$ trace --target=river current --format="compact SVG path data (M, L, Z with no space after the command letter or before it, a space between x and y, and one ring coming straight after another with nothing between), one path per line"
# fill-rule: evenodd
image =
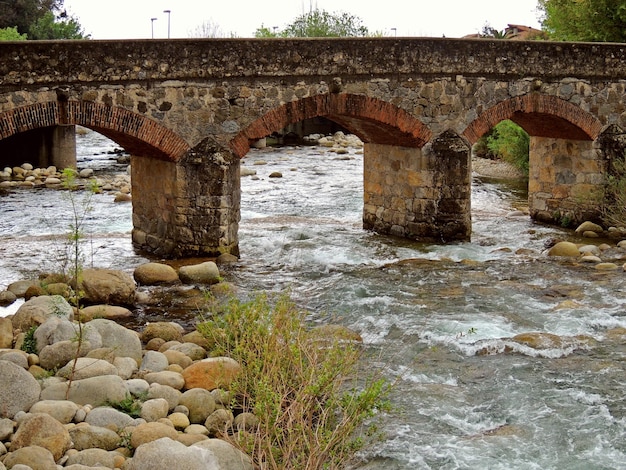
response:
M424 244L379 235L362 229L362 155L356 148L342 156L320 146L252 149L241 164L257 175L242 177L242 218L239 230L241 261L222 273L243 295L259 291L282 292L288 288L294 301L309 311L312 323L342 323L363 336L368 369L393 381L392 411L381 418L383 439L361 454L357 469L626 469L626 319L626 275L621 271L599 272L586 265L547 257L542 253L549 239L576 239L572 232L533 223L523 212L527 195L523 184L474 178L472 196L473 233L471 242L444 245ZM0 195L0 286L58 266L68 222L62 217L68 200L62 191L17 189ZM148 259L133 251L130 239L132 206L113 202L112 194L94 195L85 225L95 265L130 271ZM116 144L94 133L78 136L79 168L92 167L99 171L125 171L108 153ZM528 333L542 333L540 346L511 338ZM283 178L269 178L271 172L280 172ZM0 311L8 315L16 306Z

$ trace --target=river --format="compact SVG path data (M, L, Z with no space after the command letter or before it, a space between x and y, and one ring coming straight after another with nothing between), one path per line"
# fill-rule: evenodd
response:
M379 235L362 229L362 155L354 149L346 157L319 147L289 147L280 149L252 149L242 164L258 174L242 178L242 219L240 225L241 262L223 272L226 279L236 285L242 295L259 291L281 292L288 288L297 303L311 312L311 321L341 323L362 334L369 368L383 373L393 384L391 413L382 417L383 440L361 454L357 469L626 469L626 329L626 277L622 271L599 272L586 265L546 257L542 252L549 239L574 237L572 232L534 223L516 209L526 206L526 190L518 184L474 178L472 195L473 241L443 245L423 244ZM67 233L67 225L58 214L67 200L61 191L19 189L0 196L0 278L4 284L57 266L64 241L53 235ZM85 228L97 265L130 271L148 258L134 252L130 241L131 205L114 203L111 194L95 195ZM113 165L109 152L116 145L95 133L78 136L79 165L105 171L124 171L123 166ZM543 347L534 347L510 338L524 333L543 333ZM278 170L283 178L267 177Z

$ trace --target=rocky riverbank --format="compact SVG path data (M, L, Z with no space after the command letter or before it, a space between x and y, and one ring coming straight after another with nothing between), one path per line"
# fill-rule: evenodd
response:
M211 357L211 343L196 331L186 331L174 322L153 322L136 331L121 326L117 321L131 314L129 307L143 297L136 286L169 286L183 284L209 287L219 284L220 274L216 264L211 261L176 269L164 264L148 263L137 268L132 277L122 272L101 269L85 270L81 287L87 307L77 310L67 302L74 290L55 275L38 281L26 280L12 283L2 295L3 303L19 297L28 298L12 317L0 318L0 449L0 468L44 469L119 468L131 470L163 468L252 469L251 459L229 443L227 437L250 430L255 418L248 414L233 413L228 386L240 369L240 365L229 357Z

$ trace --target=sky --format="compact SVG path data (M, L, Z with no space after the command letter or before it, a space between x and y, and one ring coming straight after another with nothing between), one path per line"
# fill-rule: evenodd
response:
M300 0L64 0L66 11L78 18L85 31L93 39L128 39L151 38L168 38L168 16L170 38L198 37L194 32L204 23L219 27L224 36L253 37L256 29L262 26L281 29L312 7L334 13L346 12L359 18L370 31L378 31L388 36L459 37L480 32L486 24L498 30L503 30L509 23L540 28L536 0ZM170 10L169 16L164 10Z

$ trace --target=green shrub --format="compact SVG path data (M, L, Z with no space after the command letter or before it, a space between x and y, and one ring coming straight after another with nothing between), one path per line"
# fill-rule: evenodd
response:
M363 377L358 371L362 350L361 344L330 337L318 338L305 327L305 314L297 309L288 296L282 295L272 306L264 294L246 303L233 299L209 320L201 323L196 328L216 346L215 354L228 356L238 361L243 369L231 386L231 390L236 398L235 409L254 413L261 421L254 436L239 433L231 436L232 441L250 455L260 468L275 469L295 468L300 469L342 468L365 443L373 428L364 424L378 411L386 406L385 397L389 388L386 381Z
M504 120L497 124L487 138L487 147L491 153L508 162L528 174L529 166L529 151L530 137L520 126L509 120Z
M626 154L619 158L614 158L609 162L607 176L604 189L604 202L602 208L602 215L603 223L608 226L626 227Z

